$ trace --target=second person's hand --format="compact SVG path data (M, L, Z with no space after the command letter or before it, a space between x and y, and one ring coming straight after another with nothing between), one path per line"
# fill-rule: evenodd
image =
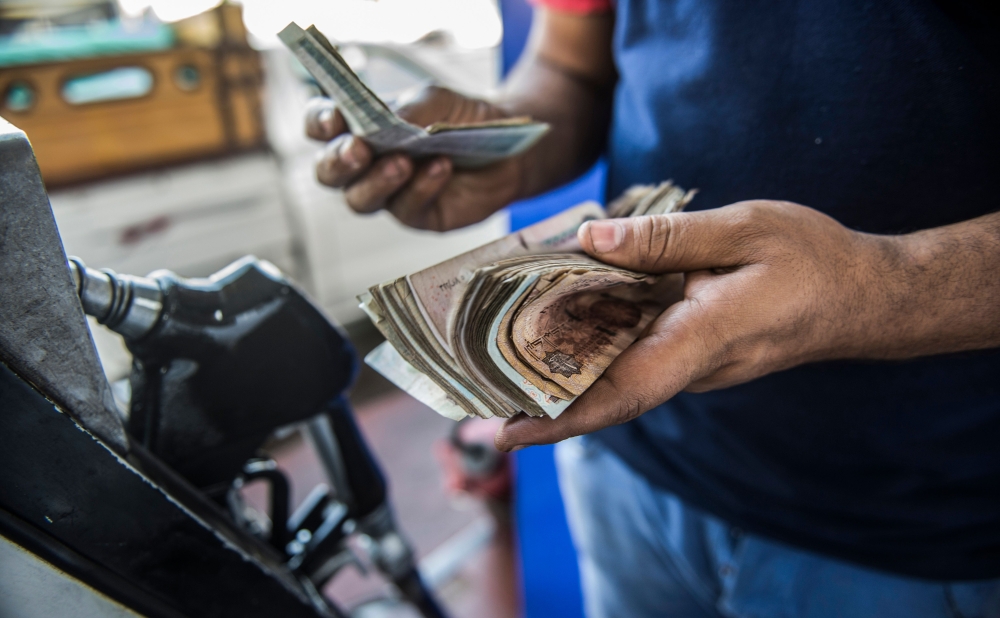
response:
M786 202L757 200L705 211L589 222L580 228L579 239L586 253L609 264L646 273L685 273L685 298L665 310L639 338L613 361L604 374L557 419L518 416L508 420L495 437L498 449L507 451L528 445L550 443L632 420L682 391L701 392L728 387L807 362L847 358L891 358L912 356L916 351L899 345L906 338L891 329L898 312L899 283L894 281L893 257L907 254L905 237L877 236L855 232L816 210Z
M367 143L349 133L346 123L330 99L319 98L311 101L306 116L306 133L310 138L329 142L316 165L316 176L322 184L343 189L347 203L357 213L371 213L385 208L406 225L417 228L444 231L472 224L482 220L521 196L523 181L523 157L515 157L481 169L457 171L448 157L435 157L418 161L402 153L390 153L377 158ZM441 87L426 87L396 110L399 116L416 126L427 126L436 122L463 123L486 121L509 116L502 109L485 101L466 97Z

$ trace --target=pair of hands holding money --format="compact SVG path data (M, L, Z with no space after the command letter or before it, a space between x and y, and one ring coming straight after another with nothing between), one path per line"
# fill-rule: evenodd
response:
M815 210L785 202L750 201L708 211L589 222L579 229L579 239L586 253L609 264L647 273L685 272L684 299L665 310L629 348L614 360L606 372L557 419L520 416L508 420L495 436L500 450L553 442L633 419L683 390L699 392L730 386L809 361L848 357L890 344L873 340L889 317L885 302L875 295L885 291L878 265L892 252L885 238L856 233ZM427 229L445 230L475 223L523 195L525 155L478 170L456 170L445 156L418 162L398 153L379 157L361 140L350 135L342 117L328 100L314 100L307 115L307 135L329 142L316 168L322 183L344 189L349 207L363 214L385 208L407 225ZM418 127L441 121L468 122L503 118L504 111L485 102L469 99L443 89L431 88L396 112Z

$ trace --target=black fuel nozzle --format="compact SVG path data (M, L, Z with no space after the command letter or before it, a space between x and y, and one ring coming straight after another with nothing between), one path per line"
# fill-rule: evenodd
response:
M132 392L127 428L132 437L206 493L224 493L248 460L276 428L312 418L340 399L353 381L358 365L354 349L347 337L306 295L270 263L248 255L207 278L183 278L165 269L140 277L90 269L77 259L69 261L85 312L123 336L134 361L130 381Z

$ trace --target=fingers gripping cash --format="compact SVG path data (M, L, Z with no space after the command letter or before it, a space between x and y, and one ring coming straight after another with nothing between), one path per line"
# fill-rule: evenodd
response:
M466 168L481 167L524 152L537 142L550 129L548 124L521 117L466 124L438 123L424 128L408 123L397 115L361 81L323 34L312 25L305 31L293 22L278 35L330 97L334 99L351 132L371 145L377 154L393 151L404 152L418 158L435 155L448 155L456 166Z
M533 416L557 417L577 396L583 393L665 308L682 298L682 275L652 276L604 264L583 255L577 240L577 230L587 220L678 212L694 196L668 182L658 185L632 188L608 207L607 214L597 203L587 202L534 225L422 271L375 286L359 298L361 306L387 340L366 357L366 362L402 389L447 418L458 420L467 416L511 417L522 411Z

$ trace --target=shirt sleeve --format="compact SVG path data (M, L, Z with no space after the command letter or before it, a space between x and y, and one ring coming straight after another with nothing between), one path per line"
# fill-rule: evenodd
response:
M612 0L529 0L530 3L536 6L540 6L559 11L580 14L604 12L613 10L614 5Z

